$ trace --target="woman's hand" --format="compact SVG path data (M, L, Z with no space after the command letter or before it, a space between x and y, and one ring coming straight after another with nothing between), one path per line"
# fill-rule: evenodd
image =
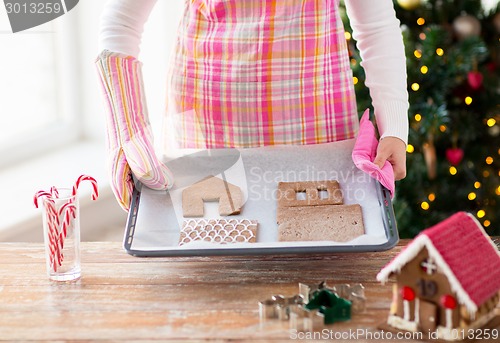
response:
M374 163L381 169L386 160L390 162L393 168L394 172L395 180L400 180L406 177L406 145L401 139L394 137L388 137L383 138L379 143L377 150L377 154L375 158Z

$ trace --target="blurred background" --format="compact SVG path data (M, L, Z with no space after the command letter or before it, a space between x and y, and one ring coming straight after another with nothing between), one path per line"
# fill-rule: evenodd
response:
M396 0L394 4L398 18L401 22L407 58L408 88L410 103L409 116L410 128L407 152L407 177L398 183L394 206L400 237L411 237L458 211L468 211L475 215L490 235L500 235L500 6L497 0ZM354 74L358 108L360 112L371 105L368 90L364 84L364 74L355 42L351 39L348 18L344 17L345 25L348 29L347 37L351 53L351 65Z
M408 87L410 95L410 136L408 148L408 177L398 183L394 205L401 237L410 237L459 210L472 211L491 235L500 235L500 16L498 0L395 0L394 4L403 29L408 67ZM71 186L81 173L96 177L100 187L100 198L94 202L90 200L90 186L82 184L81 209L82 240L122 240L127 214L119 208L110 189L106 167L105 124L94 61L99 52L97 48L98 24L104 0L80 0L77 6L62 17L32 29L12 35L5 9L0 7L0 44L3 52L0 56L0 190L0 241L42 241L41 215L32 202L34 192L54 186ZM150 118L157 138L161 132L167 61L183 6L183 0L159 0L146 24L139 58L144 64L144 75ZM360 114L370 103L358 52L350 33L348 18L344 17Z

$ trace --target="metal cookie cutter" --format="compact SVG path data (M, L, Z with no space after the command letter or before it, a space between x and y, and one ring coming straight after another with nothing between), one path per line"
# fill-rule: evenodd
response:
M272 319L289 320L291 312L299 308L304 302L304 300L301 295L297 295L287 298L282 295L274 295L269 299L259 302L259 313L261 321L268 319Z
M364 285L357 283L359 284L348 285L350 284L342 284L334 286L334 291L342 298L349 300L352 304L352 313L360 313L364 311L366 307L366 299L364 291Z
M299 283L299 294L304 298L304 302L308 303L315 293L322 289L326 289L332 291L340 297L350 301L352 305L351 313L360 313L364 311L366 307L366 299L364 291L364 286L359 283L351 285L347 284L336 284L332 286L326 285L328 284L324 281L316 286L311 286L303 283Z
M300 306L290 311L290 329L294 329L300 332L313 332L314 328L317 328L322 326L324 322L324 315L316 309L312 310L307 309L302 306Z

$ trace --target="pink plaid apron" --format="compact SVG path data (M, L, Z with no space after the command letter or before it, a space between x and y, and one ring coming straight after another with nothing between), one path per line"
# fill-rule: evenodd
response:
M169 69L167 89L167 115L174 125L175 140L181 148L250 147L281 144L315 144L353 138L358 128L357 112L351 72L343 25L338 11L338 0L186 0L184 14L178 29L177 38Z

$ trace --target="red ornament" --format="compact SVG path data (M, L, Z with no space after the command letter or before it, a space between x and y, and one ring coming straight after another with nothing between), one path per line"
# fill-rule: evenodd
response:
M456 300L453 296L449 295L443 295L440 300L441 303L443 307L444 307L447 309L451 309L451 310L456 308L457 304Z
M403 286L400 291L402 296L403 300L412 301L415 299L415 292L412 288L407 286Z
M481 87L483 83L483 76L480 72L476 71L472 71L468 73L467 76L468 83L472 89L476 90L480 88L482 88Z
M452 164L454 166L458 165L462 160L464 156L464 152L462 149L458 148L450 148L445 151L446 157L450 164Z

